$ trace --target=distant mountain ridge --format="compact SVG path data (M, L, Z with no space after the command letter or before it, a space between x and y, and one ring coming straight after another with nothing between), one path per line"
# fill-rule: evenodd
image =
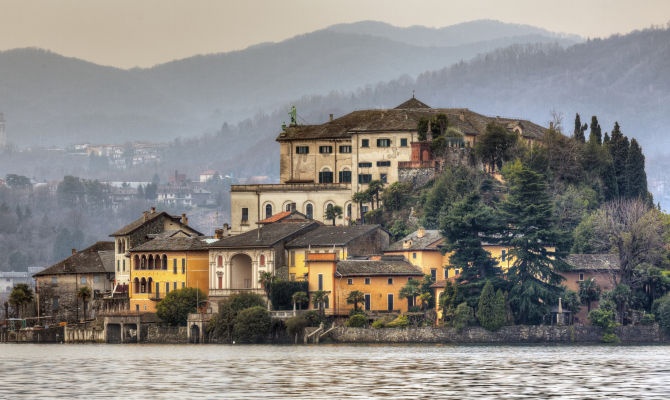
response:
M354 24L347 30L347 25L341 25L302 35L277 43L266 43L230 53L196 56L159 65L152 68L126 70L103 66L37 49L20 49L0 52L0 112L4 112L9 140L20 146L49 145L65 145L78 142L121 143L131 140L167 141L177 137L192 137L208 132L216 132L224 121L235 122L259 113L268 113L287 102L306 95L328 94L332 91L347 91L406 75L412 77L515 43L559 43L570 46L576 39L559 37L541 29L486 21L481 23L468 23L458 28L441 30L400 28L368 22ZM395 40L406 32L422 39L415 44ZM453 32L463 32L466 26L471 37L465 41Z

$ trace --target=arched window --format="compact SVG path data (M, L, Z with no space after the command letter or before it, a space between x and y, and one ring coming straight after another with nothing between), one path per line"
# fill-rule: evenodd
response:
M154 270L154 259L153 255L149 255L148 262L148 269L152 270L153 268Z
M351 176L352 176L351 172L348 167L347 169L346 167L344 168L339 173L339 183L351 183Z
M161 269L161 259L160 255L155 255L154 259L155 265L155 269Z
M167 270L168 260L166 255L164 254L162 257L162 268L163 270Z
M153 281L151 277L149 277L147 284L147 293L152 293L152 287Z
M265 265L265 257L264 255L260 255L260 265L263 266Z
M138 278L135 278L133 282L133 287L134 293L139 293L140 287L140 283Z
M313 219L313 205L309 203L306 205L305 212L306 215L308 217L306 218Z
M353 217L352 216L352 205L350 202L347 206L347 215L345 215L349 218Z
M319 183L333 183L333 173L329 167L324 167L319 174Z
M147 267L147 260L145 255L143 255L141 259L141 269L146 269Z
M221 267L223 264L223 258L220 254L217 258L217 266Z
M265 218L269 218L273 215L272 212L272 206L271 204L267 204L265 207Z
M136 270L140 269L140 260L138 255L135 255L134 258L134 269Z
M140 292L142 293L146 293L146 280L144 277L141 279L140 288Z
M286 204L285 207L285 211L291 211L291 204L290 202Z

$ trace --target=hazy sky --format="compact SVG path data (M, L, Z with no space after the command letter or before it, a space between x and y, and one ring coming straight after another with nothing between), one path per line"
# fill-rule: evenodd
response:
M496 19L505 22L529 24L553 31L578 34L587 37L603 36L666 23L670 20L670 0L460 0L336 0L332 1L304 0L248 0L226 1L200 0L80 0L0 0L0 50L29 46L49 49L60 54L81 58L101 64L121 67L146 66L193 55L241 49L260 42L277 41L338 23L365 20L380 20L399 26L422 25L439 27L477 19Z

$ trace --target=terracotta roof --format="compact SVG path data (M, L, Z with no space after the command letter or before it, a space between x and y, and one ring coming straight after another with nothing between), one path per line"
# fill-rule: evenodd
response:
M109 273L114 273L114 242L98 242L93 245L76 253L45 269L33 275L35 277L50 275L72 274Z
M566 263L573 267L573 271L586 270L615 270L621 268L617 254L606 253L604 254L570 254L565 259Z
M336 266L336 275L344 277L349 276L390 276L394 275L407 276L423 276L423 271L405 260L389 259L383 257L379 260L343 260L338 262Z
M177 237L159 237L144 243L129 250L131 253L138 252L167 251L178 251L201 250L205 250L209 248L203 236L195 237L187 237L179 236Z
M145 221L144 215L127 225L120 229L114 233L110 234L111 237L128 235L145 224L146 223L162 216L180 224L180 226L186 227L195 232L201 234L190 226L182 224L180 216L173 216L164 211L157 211L153 213L149 212Z
M277 137L277 141L308 139L349 139L353 133L377 132L381 131L394 132L415 132L420 118L431 118L438 114L446 114L450 125L467 135L477 136L485 133L486 127L491 122L497 123L511 130L518 126L522 129L525 137L541 138L547 130L543 127L527 120L509 118L491 117L476 113L466 108L432 108L415 99L411 99L393 109L379 109L357 110L333 120L319 125L303 125L289 126Z
M391 244L386 251L399 251L426 250L439 251L439 246L444 240L439 231L440 230L426 230L423 237L418 237L419 232L418 230L409 234L400 240Z
M343 246L360 237L376 230L381 229L381 225L363 225L341 226L323 225L297 238L292 240L286 244L286 248L305 248L311 246Z
M210 248L241 248L270 247L282 241L287 241L292 239L299 235L317 228L320 224L314 221L308 220L303 222L287 223L274 223L263 226L260 230L260 240L258 237L258 228L241 234L224 238L209 245Z
M280 220L290 215L291 215L291 211L286 211L279 213L275 214L270 217L260 221L257 222L260 224L268 224L279 221Z

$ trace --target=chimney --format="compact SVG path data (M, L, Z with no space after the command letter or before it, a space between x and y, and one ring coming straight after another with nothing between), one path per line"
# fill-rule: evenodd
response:
M156 212L156 208L155 207L151 207L151 213L155 213Z
M77 251L76 248L72 248L72 255L76 254Z
M215 235L214 235L216 239L223 239L224 229L215 229Z
M181 217L181 223L185 225L188 225L188 219L185 213L183 213Z
M421 227L420 227L417 232L417 237L419 238L423 238L425 235L425 228Z
M148 221L149 217L149 212L147 211L143 211L143 218L144 222Z
M460 121L465 121L465 114L462 110L459 114L459 117Z
M331 114L333 113L329 114L329 119L332 123L333 119L333 114Z

